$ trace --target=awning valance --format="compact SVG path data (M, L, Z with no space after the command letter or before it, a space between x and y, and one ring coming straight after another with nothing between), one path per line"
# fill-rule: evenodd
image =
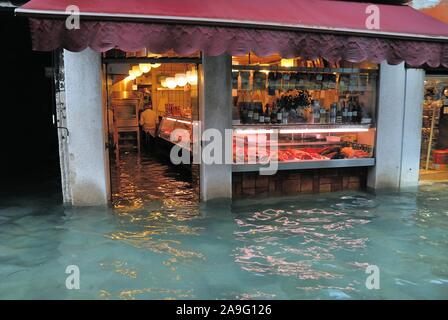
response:
M199 50L208 55L218 55L224 53L239 55L252 51L261 56L278 53L285 57L298 56L309 58L322 57L330 61L346 60L356 62L367 60L374 62L388 61L393 64L405 61L412 66L427 64L432 67L448 66L448 26L407 6L378 5L380 16L380 30L367 30L366 25L366 9L368 4L339 1L319 0L212 0L163 0L32 0L15 12L30 16L34 49L41 51L53 50L62 47L72 51L80 51L88 47L100 52L115 48L133 52L145 48L158 54L172 49L179 54L188 54ZM80 30L69 30L65 27L66 7L76 5L80 8L81 26Z

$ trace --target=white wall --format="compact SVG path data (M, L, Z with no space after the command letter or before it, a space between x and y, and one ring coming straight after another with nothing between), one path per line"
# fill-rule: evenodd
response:
M225 129L232 129L231 72L231 57L227 55L223 55L218 57L203 57L200 88L200 118L202 125L202 130L213 128L221 132L223 138ZM209 165L201 164L200 176L201 201L208 201L214 199L230 199L232 196L232 164L215 164Z
M70 134L68 139L59 142L67 144L68 155L61 156L61 160L69 161L63 168L69 172L62 173L66 175L65 188L71 193L66 197L74 206L83 206L106 205L109 199L109 190L108 157L105 146L103 99L102 95L101 58L100 54L88 49L80 53L75 53L64 50L65 88L65 97L66 117L65 122Z
M424 69L406 69L406 81L405 102L402 151L402 163L400 181L400 188L413 188L418 186L420 162L422 117L423 113L424 87L425 73Z
M419 69L405 69L404 63L393 66L383 62L380 68L380 79L377 121L376 162L376 166L369 170L368 187L376 189L398 189L418 186L419 162L420 154L422 111L424 80L424 71Z

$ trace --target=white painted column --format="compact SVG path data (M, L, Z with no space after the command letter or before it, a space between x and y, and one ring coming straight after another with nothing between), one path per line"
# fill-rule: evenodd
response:
M404 63L394 66L382 62L380 72L379 100L377 120L376 166L369 170L368 187L376 189L404 189L418 187L421 144L422 107L423 100L425 71L421 69L405 69Z
M60 144L66 144L65 149L68 154L61 156L61 161L67 162L61 166L64 178L64 202L77 206L86 206L107 205L109 198L109 169L108 156L105 145L103 100L102 93L101 62L100 54L88 49L80 53L75 53L64 50L65 98L66 118L65 123L69 133L68 139L60 140Z
M390 188L397 189L400 185L403 130L404 106L405 102L405 85L406 75L404 63L397 65L389 65L384 61L380 67L379 96L377 116L376 166L369 170L368 183L368 187L375 189Z
M400 182L400 188L417 188L419 181L420 156L421 150L421 134L423 107L425 71L422 69L406 69L405 105L404 111L402 155L402 160Z
M232 129L231 70L231 57L226 55L215 57L203 57L203 62L201 71L200 96L200 118L203 131L209 129L216 129L221 133L224 141L224 135L225 129ZM232 164L224 164L224 159L222 164L201 164L200 179L201 201L208 201L214 199L230 199L232 196Z

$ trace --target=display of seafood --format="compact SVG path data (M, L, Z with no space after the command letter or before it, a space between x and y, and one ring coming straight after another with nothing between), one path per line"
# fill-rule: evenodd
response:
M292 161L317 161L328 160L345 159L368 158L372 156L369 152L351 147L343 147L339 146L335 147L317 148L302 148L298 149L294 148L290 148L274 150L267 149L261 152L255 147L248 148L247 146L244 148L238 148L234 149L234 161L240 163L254 162L260 163L275 159L281 162Z

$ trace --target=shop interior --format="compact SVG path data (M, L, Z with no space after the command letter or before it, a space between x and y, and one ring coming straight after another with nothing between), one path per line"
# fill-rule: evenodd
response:
M176 129L181 129L185 132L191 132L192 123L198 116L198 65L195 61L199 55L194 55L182 58L170 53L164 54L163 56L150 53L144 50L136 53L126 53L114 50L104 55L107 83L107 128L111 167L111 187L114 203L126 197L127 191L134 195L137 189L156 197L160 189L169 190L168 184L174 185L185 184L190 190L195 188L195 169L193 165L172 166L170 162L170 150L174 143L192 138L180 135L172 140L171 133ZM178 194L181 190L172 190L171 195Z
M426 78L425 83L425 91L423 107L422 128L422 140L420 170L420 181L433 181L448 180L448 75L433 75L429 74Z

